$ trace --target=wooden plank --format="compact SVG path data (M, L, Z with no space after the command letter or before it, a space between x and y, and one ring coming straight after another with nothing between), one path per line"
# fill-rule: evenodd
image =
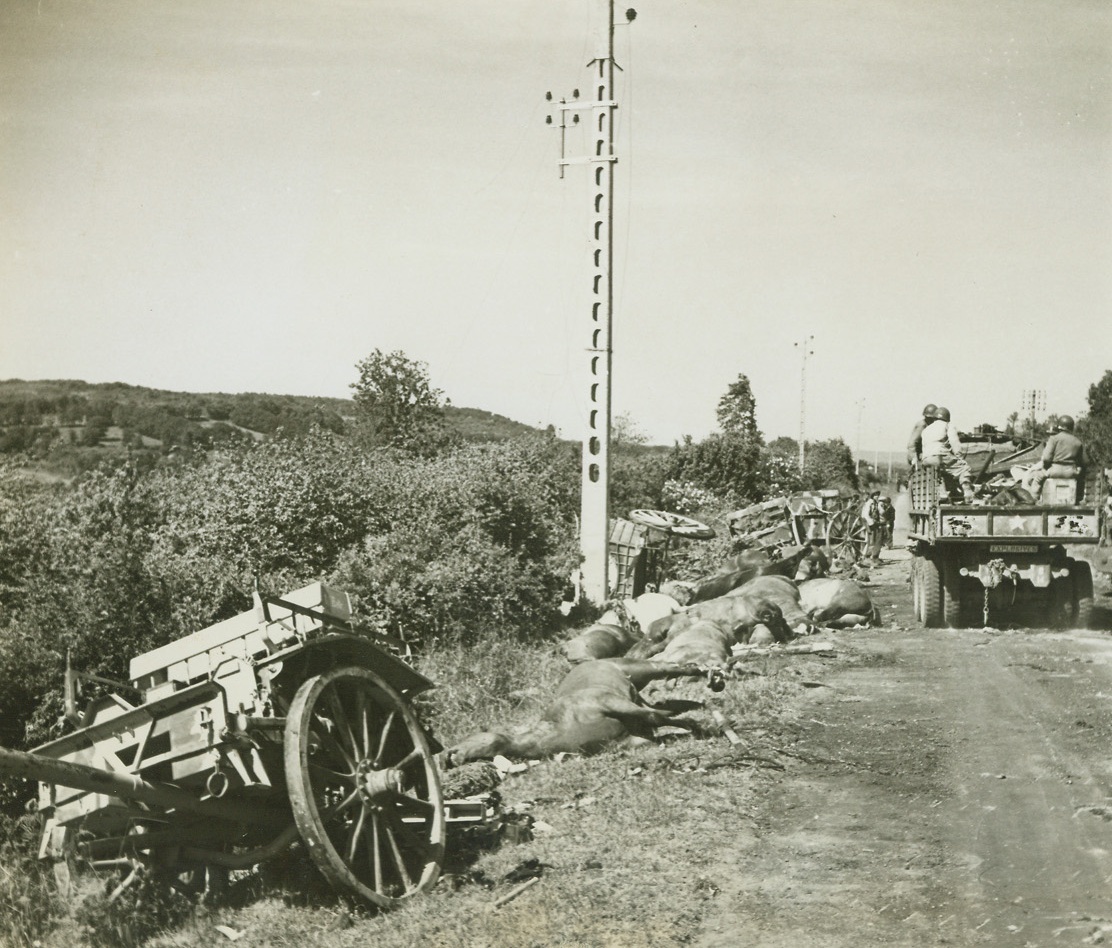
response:
M259 629L261 623L256 611L252 609L136 657L130 663L130 676L133 681L183 662L188 663L188 681L207 674L207 660L200 657L211 650L246 637ZM322 610L329 615L345 620L351 617L346 595L317 582L281 597L299 606ZM269 607L273 625L285 622L296 625L296 617L292 611L273 604Z

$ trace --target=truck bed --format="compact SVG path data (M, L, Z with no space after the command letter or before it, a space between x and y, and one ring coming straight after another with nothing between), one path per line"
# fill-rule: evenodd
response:
M973 542L991 539L1000 542L1021 544L1035 539L1066 543L1096 544L1099 539L1099 521L1097 507L1061 506L1046 507L1016 506L999 507L968 505L938 505L934 517L928 519L926 532L913 532L910 538L946 542Z
M1097 544L1100 538L1100 507L1097 503L1040 505L1002 505L938 503L938 472L928 468L914 471L910 482L912 529L908 537L915 541L957 543L975 543L991 540L998 544L1012 547L1037 541L1060 544Z

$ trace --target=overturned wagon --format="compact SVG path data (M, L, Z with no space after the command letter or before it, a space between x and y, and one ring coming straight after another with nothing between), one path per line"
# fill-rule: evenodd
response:
M867 537L867 528L860 514L861 501L856 495L845 497L835 488L812 491L805 491L755 504L726 515L731 535L749 545L764 547L781 547L787 545L819 544L828 547L831 556L856 561L863 553Z
M473 800L444 803L435 753L440 749L418 720L411 700L433 685L383 645L353 631L348 595L318 583L280 597L256 597L256 608L133 659L127 699L116 693L95 701L79 717L74 709L72 677L67 674L67 702L78 729L29 753L0 749L0 774L40 781L40 810L46 818L41 855L108 865L156 866L181 874L204 867L242 870L277 855L300 839L327 880L342 893L385 907L434 885L442 865L447 822L483 819L484 805Z

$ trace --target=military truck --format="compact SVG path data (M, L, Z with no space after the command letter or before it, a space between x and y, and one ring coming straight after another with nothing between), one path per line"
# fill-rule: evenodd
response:
M1105 496L1101 477L1048 479L1036 504L1018 502L1012 492L994 490L987 481L977 486L982 498L971 504L950 502L937 468L921 467L912 473L909 484L912 527L909 536L913 606L917 619L926 627L959 627L1009 624L1066 628L1088 628L1094 611L1093 573L1089 563L1102 537Z

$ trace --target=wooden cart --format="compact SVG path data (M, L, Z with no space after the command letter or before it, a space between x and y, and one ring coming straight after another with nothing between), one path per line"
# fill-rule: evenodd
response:
M433 685L385 646L353 630L348 595L317 583L280 597L256 597L256 608L135 658L129 667L133 695L112 694L91 704L80 717L77 729L28 753L0 748L0 774L40 781L40 811L47 817L41 855L142 869L157 866L175 873L201 868L244 869L273 857L300 839L327 880L342 893L385 908L434 885L444 857L447 822L481 820L487 815L482 800L444 802L435 754L440 749L418 720L412 700ZM69 703L72 709L72 676L67 675Z

